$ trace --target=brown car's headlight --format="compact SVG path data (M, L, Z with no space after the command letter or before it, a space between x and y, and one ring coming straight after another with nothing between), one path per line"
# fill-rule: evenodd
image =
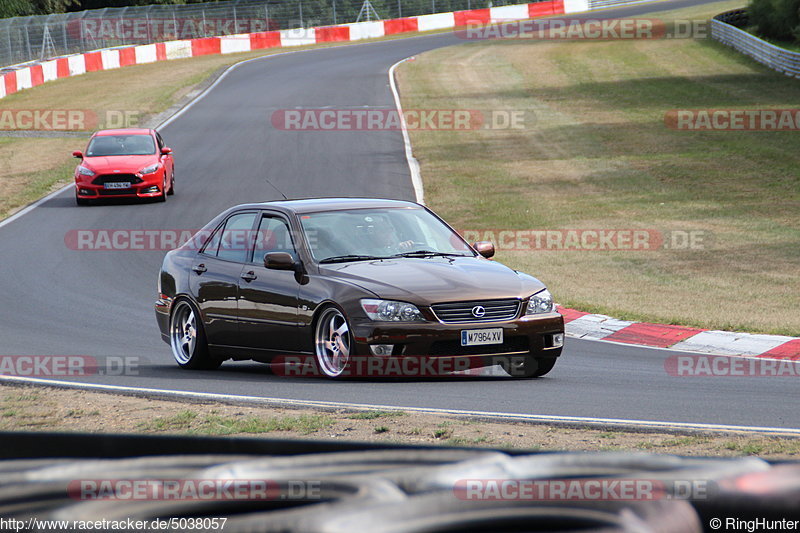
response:
M532 315L546 313L554 312L554 304L552 295L546 288L530 297L527 306L526 315Z
M403 322L412 322L425 321L420 311L415 305L405 302L388 300L368 299L362 299L361 304L362 308L369 318L376 321Z

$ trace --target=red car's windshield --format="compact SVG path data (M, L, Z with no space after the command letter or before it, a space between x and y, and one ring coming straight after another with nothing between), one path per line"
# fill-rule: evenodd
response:
M91 140L85 155L91 157L108 156L139 155L148 155L155 154L155 143L151 135L144 134L136 134L132 135L104 135L96 136Z

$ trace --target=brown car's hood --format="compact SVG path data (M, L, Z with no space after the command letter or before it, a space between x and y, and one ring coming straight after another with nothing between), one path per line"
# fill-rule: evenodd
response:
M532 276L515 271L500 263L476 257L452 258L406 258L377 261L365 261L321 266L325 274L341 278L358 285L384 299L396 299L422 305L444 302L507 298L525 298L544 288L544 284Z

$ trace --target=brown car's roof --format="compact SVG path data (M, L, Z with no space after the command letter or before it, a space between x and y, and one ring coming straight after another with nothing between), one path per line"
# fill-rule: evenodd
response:
M309 199L285 200L272 201L255 204L249 204L237 206L239 208L249 207L254 208L275 208L296 213L306 213L320 211L340 210L366 208L386 208L421 207L413 202L398 200L370 198L307 198Z

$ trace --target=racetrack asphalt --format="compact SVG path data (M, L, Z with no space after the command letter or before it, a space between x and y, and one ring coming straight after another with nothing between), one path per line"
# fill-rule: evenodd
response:
M409 199L414 197L400 132L320 132L275 130L269 121L272 111L296 108L395 108L386 73L391 65L404 58L443 46L467 45L452 32L282 54L244 63L227 74L213 89L160 131L176 156L176 194L165 203L107 205L77 208L71 189L44 201L36 208L0 228L3 269L0 281L0 353L4 355L75 355L139 357L138 375L115 376L57 377L65 380L165 389L339 402L500 412L795 428L800 426L792 399L796 394L796 377L673 377L664 369L665 359L676 352L568 338L562 358L547 377L534 380L489 379L337 381L271 376L263 364L226 362L218 371L182 371L172 360L168 346L160 340L153 313L157 274L164 251L76 251L66 247L65 233L81 229L197 229L226 208L239 203L280 199L275 187L290 197L325 196L368 196ZM650 12L698 4L703 2L672 1L597 12L581 16L595 18L638 16ZM76 149L82 149L83 140L76 139Z

